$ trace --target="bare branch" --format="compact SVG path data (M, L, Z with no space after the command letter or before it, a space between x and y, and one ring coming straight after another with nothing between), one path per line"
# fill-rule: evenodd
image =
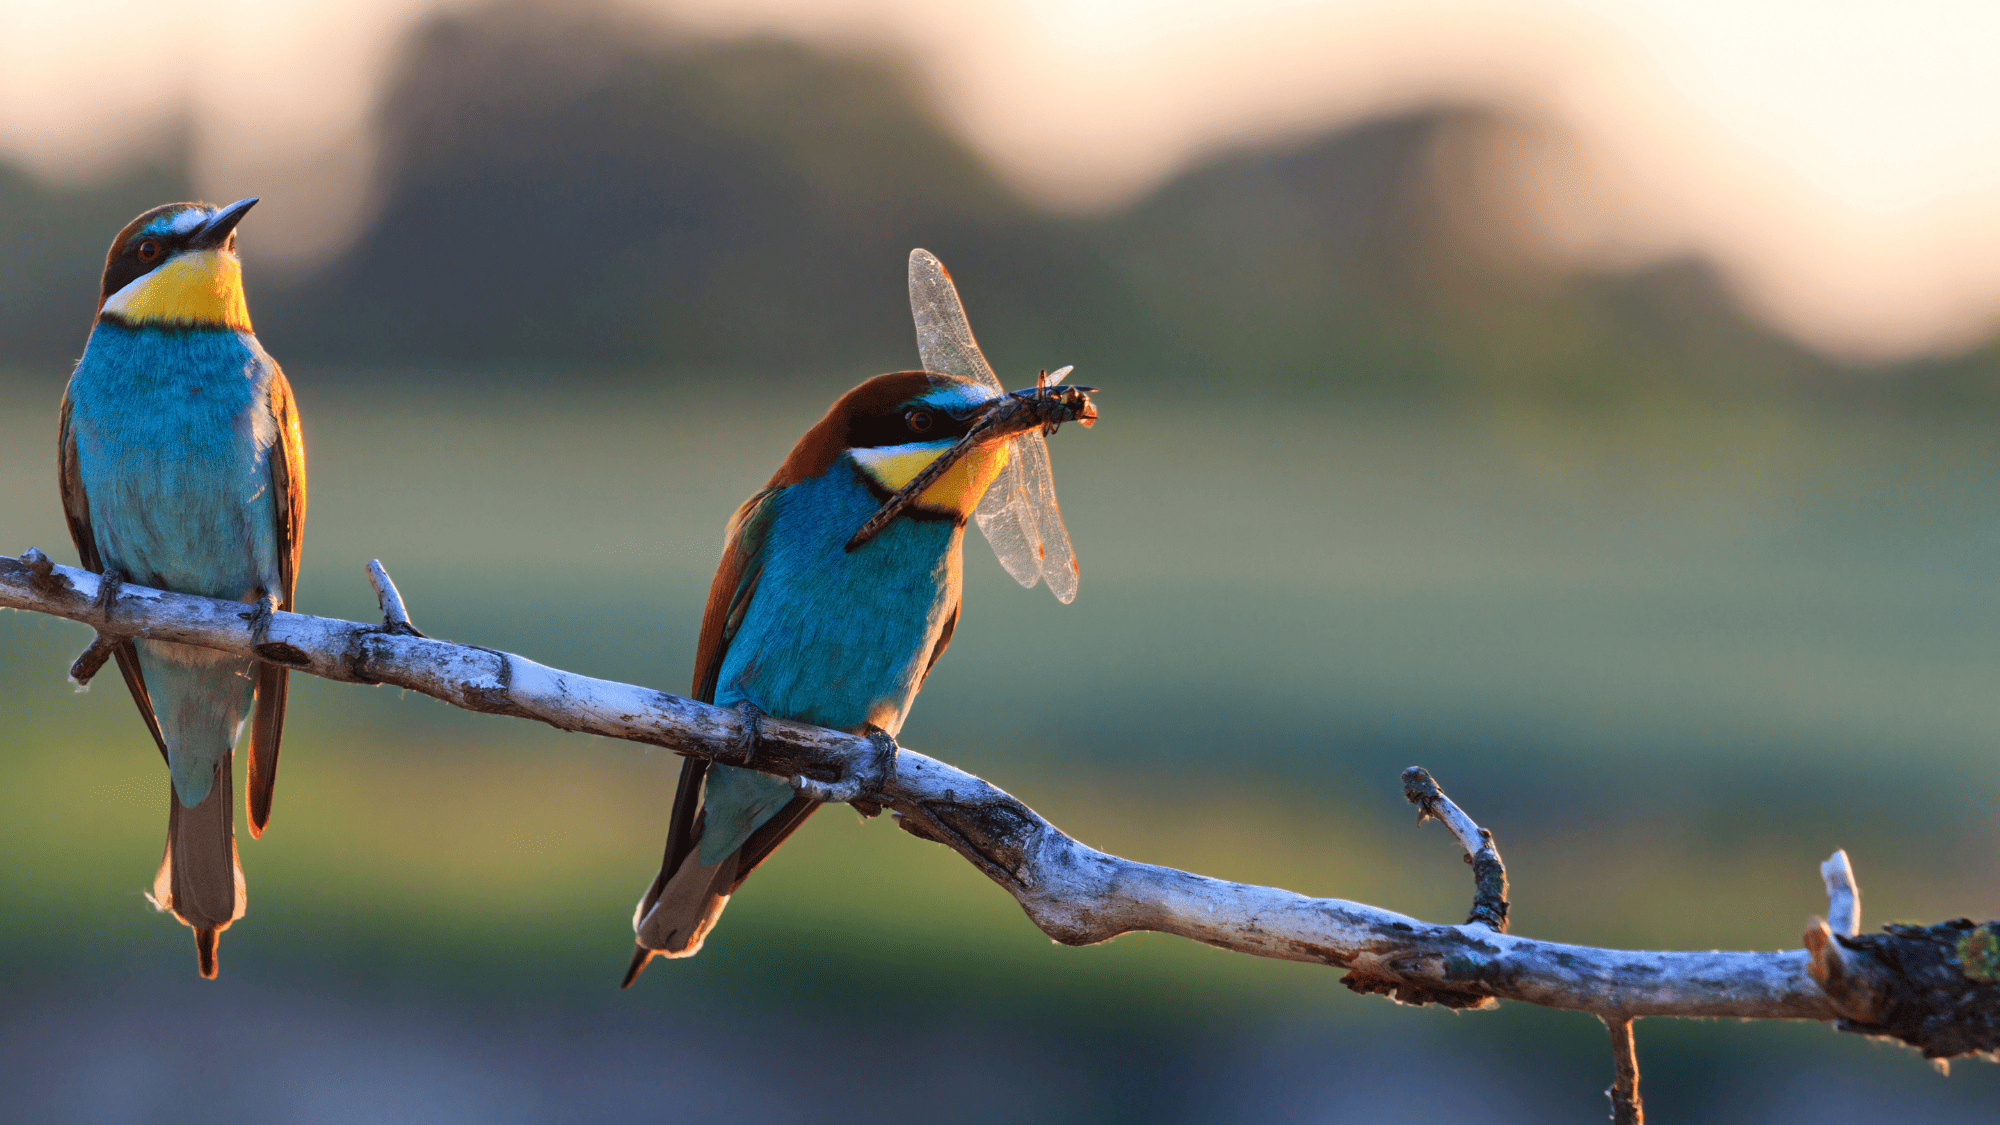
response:
M1419 825L1426 819L1437 819L1444 823L1465 850L1467 862L1474 867L1475 901L1467 922L1483 924L1497 931L1506 932L1509 906L1506 873L1491 832L1480 827L1448 797L1424 769L1414 766L1405 770L1402 777L1406 799L1420 807Z
M1612 1022L1647 1016L1849 1020L1872 1024L1881 1007L1867 1004L1891 947L1874 952L1809 931L1810 952L1621 951L1532 940L1500 932L1497 924L1433 925L1369 905L1220 880L1111 856L1066 836L1013 796L941 761L904 748L868 801L891 808L907 831L951 847L1016 898L1033 923L1060 943L1083 946L1139 929L1168 933L1241 953L1346 968L1350 987L1412 1001L1482 1008L1502 999L1591 1013ZM37 553L20 560L0 557L0 605L73 619L112 637L144 637L206 647L344 682L396 685L475 711L533 719L564 729L653 745L731 765L829 783L867 777L882 764L882 749L865 737L764 717L754 740L743 738L743 715L648 688L576 675L506 653L397 631L407 620L384 595L385 626L278 611L255 633L256 607L127 585L100 602L98 575L49 563ZM1439 793L1425 809L1443 818L1472 853L1493 852L1492 840ZM1984 1014L1984 985L1974 981L1972 1015ZM394 589L383 573L377 591Z
M116 641L99 634L73 662L68 673L69 680L77 685L80 690L88 685L114 653Z
M1611 1103L1613 1125L1644 1125L1643 1104L1638 1090L1639 1076L1631 1019L1605 1019L1609 1034L1614 1062L1614 1083L1605 1092Z
M1871 961L1847 949L1825 922L1815 919L1802 936L1810 958L1808 973L1841 1008L1843 1018L1859 1024L1873 1024L1886 1005L1891 983L1886 973L1879 972Z

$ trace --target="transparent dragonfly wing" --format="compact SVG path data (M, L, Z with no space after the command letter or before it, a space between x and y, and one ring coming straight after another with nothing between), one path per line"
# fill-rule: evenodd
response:
M997 392L1004 389L990 368L974 338L955 287L947 270L936 257L921 248L912 250L909 261L909 293L923 370L971 379Z
M1010 458L975 510L975 520L1008 573L1025 588L1045 579L1051 592L1065 605L1075 598L1079 573L1072 546L1057 503L1046 440L1037 429L1013 438ZM924 370L971 379L997 392L1004 390L978 347L949 273L930 252L918 248L909 255L909 288L920 356ZM1065 367L1051 380L1058 383L1070 370Z
M1039 431L1031 431L1014 439L1008 465L984 495L974 517L1008 573L1025 587L1032 587L1038 579L1046 581L1050 590L1064 605L1074 600L1079 582L1074 551L1056 499L1046 440Z

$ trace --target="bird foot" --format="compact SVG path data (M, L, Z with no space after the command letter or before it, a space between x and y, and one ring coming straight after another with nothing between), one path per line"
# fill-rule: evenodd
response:
M108 567L100 573L96 608L107 621L114 606L127 579L125 573L119 567Z
M762 721L768 714L755 704L744 700L733 707L742 720L743 728L738 740L738 745L742 753L744 766L749 766L756 758L762 735Z
M792 777L793 788L801 795L825 803L855 803L866 816L880 811L880 802L875 800L894 772L899 747L892 735L878 727L869 726L866 736L874 750L867 765L862 769L850 770L846 776L834 782L821 782L799 775Z
M257 600L250 611L242 616L249 621L252 633L252 648L259 648L268 642L268 634L279 605L279 599L267 590L259 588Z

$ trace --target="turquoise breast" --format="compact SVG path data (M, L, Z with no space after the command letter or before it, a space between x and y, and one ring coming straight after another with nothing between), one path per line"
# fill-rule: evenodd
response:
M81 478L89 503L95 539L105 565L121 568L134 582L205 596L240 600L256 586L275 585L278 574L274 497L270 493L269 457L277 439L277 424L269 406L273 363L252 336L231 331L135 329L100 322L70 382L71 420Z
M721 662L714 702L725 707L748 702L775 716L858 733L870 722L896 734L923 678L938 638L960 595L963 524L913 513L898 518L852 554L844 546L886 498L845 455L823 474L791 485L766 502L775 506L761 555L762 572L742 622ZM699 856L703 863L719 863L795 795L785 779L720 765L708 773Z
M844 455L825 473L790 486L768 501L776 506L762 553L762 576L718 672L716 703L724 706L747 700L773 715L855 732L871 721L895 734L921 681L937 638L959 596L963 526L950 519L902 516L852 554L844 545L881 503L881 495Z

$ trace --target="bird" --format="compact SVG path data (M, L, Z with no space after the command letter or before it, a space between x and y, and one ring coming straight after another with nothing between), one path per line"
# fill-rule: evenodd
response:
M768 482L735 511L701 621L692 686L694 698L743 712L749 751L754 753L757 725L766 715L867 735L888 755L915 695L950 643L960 618L963 539L967 523L1018 447L1006 439L1048 422L1096 417L1083 388L1045 388L1008 394L969 378L929 370L877 375L849 391L801 438ZM683 765L662 866L634 912L636 949L622 985L629 988L652 957L691 957L700 949L735 888L820 806L820 801L774 775L689 758Z
M103 575L100 598L109 606L122 582L246 603L254 634L265 635L274 611L291 610L307 503L307 480L299 417L288 380L252 332L234 234L256 197L219 207L185 201L151 208L123 227L108 250L93 327L62 399L58 458L60 493L72 538L85 568ZM233 755L247 719L250 726L246 800L250 833L259 837L269 821L287 697L287 671L279 666L171 642L128 638L112 647L119 669L170 774L165 851L148 898L194 931L200 976L216 977L218 935L244 914L246 893L234 835Z

